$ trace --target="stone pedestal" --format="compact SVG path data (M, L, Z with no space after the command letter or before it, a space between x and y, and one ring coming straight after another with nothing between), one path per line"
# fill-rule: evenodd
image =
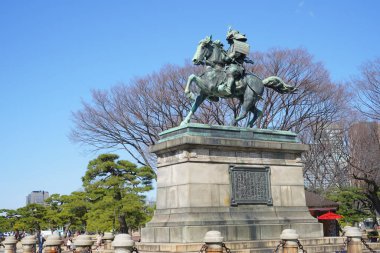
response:
M5 248L4 253L16 253L16 245L18 241L17 240L15 237L16 236L9 236L5 238L5 240L1 243L3 244Z
M294 229L285 229L280 236L280 239L285 243L283 246L283 253L298 253L298 243L297 243L299 236Z
M112 246L111 247L112 241L115 237L113 233L109 232L105 232L103 236L104 244L104 249L107 250L111 250Z
M301 238L315 238L323 236L322 225L310 215L305 203L304 183L300 156L308 147L298 142L295 134L290 132L195 124L189 124L183 127L177 127L161 133L159 142L150 148L157 156L157 197L156 210L153 218L142 231L141 242L183 243L203 241L203 236L207 231L214 230L220 231L225 241L236 241L280 238L281 231L289 228L297 230Z
M116 235L114 240L112 243L113 248L115 249L115 253L131 253L133 250L135 244L130 235L128 234L120 234Z
M44 253L56 253L61 252L61 248L62 241L61 237L57 234L53 234L48 236L44 244Z
M347 244L347 252L350 253L362 253L362 244L361 240L362 238L362 234L358 227L350 227L346 229L346 233L345 234L347 238L348 243Z
M205 252L210 253L222 253L223 251L222 242L223 244L223 237L222 237L220 232L218 231L208 231L205 236L204 239L205 244L206 248ZM202 250L199 251L202 252Z
M33 235L29 236L24 237L21 241L23 250L23 253L33 253L35 252L37 240L35 236Z
M91 252L91 246L92 246L94 242L92 241L90 236L88 235L80 235L75 239L74 244L76 248L76 252L82 253L83 252Z

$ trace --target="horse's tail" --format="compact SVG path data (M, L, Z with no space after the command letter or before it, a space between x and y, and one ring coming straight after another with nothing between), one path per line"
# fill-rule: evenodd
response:
M288 93L295 93L297 90L298 89L294 87L286 84L282 79L276 76L271 76L266 78L261 82L265 85L264 86L272 89L279 93L283 94Z

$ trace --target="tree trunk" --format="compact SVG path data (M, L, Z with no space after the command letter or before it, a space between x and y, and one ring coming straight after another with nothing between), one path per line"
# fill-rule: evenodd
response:
M120 225L119 232L122 233L126 233L127 235L128 231L128 226L126 222L125 215L120 215L119 214L118 219Z
M36 223L34 228L36 232L41 230L41 228L39 224L40 223Z
M369 192L368 195L368 197L371 201L373 205L373 208L377 211L375 212L380 213L380 201L379 197L376 192Z
M64 226L64 236L67 237L68 232L71 225L71 222L67 224Z

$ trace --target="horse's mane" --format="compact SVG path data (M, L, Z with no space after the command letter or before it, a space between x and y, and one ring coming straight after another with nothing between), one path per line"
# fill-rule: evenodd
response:
M211 55L208 60L216 64L224 64L224 62L223 60L226 54L226 52L223 47L223 44L219 42L212 42L212 44L213 50Z

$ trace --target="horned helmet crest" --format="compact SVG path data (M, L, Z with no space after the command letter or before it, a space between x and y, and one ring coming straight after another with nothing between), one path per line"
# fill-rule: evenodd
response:
M239 31L235 30L233 30L230 26L226 36L226 40L230 42L230 41L234 40L243 41L243 42L247 41L247 39L245 35L246 34L241 34Z

